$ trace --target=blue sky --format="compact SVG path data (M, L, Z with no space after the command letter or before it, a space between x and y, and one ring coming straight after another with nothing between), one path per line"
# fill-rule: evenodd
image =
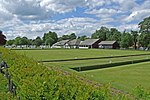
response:
M116 28L121 31L128 30L128 31L133 30L138 30L138 23L148 16L150 16L150 0L1 0L0 3L0 16L1 14L0 21L0 30L2 30L7 37L7 39L12 39L18 36L25 36L32 39L37 37L38 36L42 37L45 32L52 31L56 32L60 37L64 34L69 34L73 32L77 34L78 36L83 35L91 36L91 34L101 27L104 26L111 28L113 27Z

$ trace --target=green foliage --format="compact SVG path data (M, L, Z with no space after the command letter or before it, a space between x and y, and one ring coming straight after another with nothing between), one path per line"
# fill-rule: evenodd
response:
M140 46L145 47L149 46L147 45L150 44L150 34L145 33L141 33L139 37L139 42Z
M54 32L49 31L49 32L44 34L43 39L44 43L47 44L51 45L57 42L58 38L56 33Z
M109 40L114 41L114 40L119 42L121 39L121 32L119 31L115 28L111 28L109 33L107 35L107 40Z
M91 38L97 39L98 37L101 41L105 41L107 39L106 35L109 34L109 29L106 27L102 27L98 30L96 30L96 32L92 34Z
M86 37L88 36L84 35L77 38L80 39L82 41L86 40L88 38Z
M38 36L39 37L35 37L37 38L33 40L33 45L39 46L43 43L42 39Z
M61 37L59 37L58 41L70 39L69 40L77 39L75 38L77 37L75 33L71 33L70 35L64 35Z
M13 98L12 93L11 95L8 91L8 87L7 84L8 86L8 81L5 76L3 76L0 72L0 100L2 99L3 100L9 100Z
M71 40L76 39L77 35L76 37L75 33L71 33L70 36L70 38Z
M16 40L8 40L6 43L6 45L13 45L15 41Z
M20 45L30 45L32 41L33 40L31 40L26 37L17 37L13 40L9 40L11 41L11 44ZM12 42L13 42L13 43L12 44Z
M138 39L138 32L136 31L132 31L131 29L131 33L134 45L134 49L137 49L137 44L136 46Z
M129 33L124 32L121 37L120 47L121 46L123 48L128 48L133 45L133 40L131 34Z
M97 39L98 38L102 41L108 40L109 41L117 41L119 44L121 40L121 32L119 31L115 28L108 29L107 27L102 27L98 30L96 30L96 32L92 34L91 38L93 38Z
M150 44L150 17L145 18L144 20L139 23L140 29L140 33L141 33L139 37L139 42L140 46L144 47L148 47L148 44Z
M140 32L143 33L149 33L150 35L150 16L144 19L144 20L139 23L140 28Z
M9 50L0 48L0 50L3 54L2 56L3 58L8 64L10 66L9 71L12 76L12 79L14 83L17 87L17 95L20 96L21 99L32 99L37 100L41 99L56 100L82 100L88 100L93 98L97 98L98 99L102 98L105 100L109 98L110 99L114 99L118 97L119 96L114 96L110 93L108 89L104 87L95 87L94 84L88 84L86 81L82 80L74 74L73 73L67 74L60 70L54 69L56 68L48 67L48 68L40 64L39 64L31 59L30 59L23 55L22 56L15 53Z
M143 100L149 100L150 98L150 94L149 90L147 91L140 85L136 87L133 91L133 92L136 97L136 99L140 99L139 98Z

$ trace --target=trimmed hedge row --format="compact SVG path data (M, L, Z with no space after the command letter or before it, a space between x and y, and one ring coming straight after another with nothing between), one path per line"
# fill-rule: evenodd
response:
M146 62L150 61L150 59L142 59L140 60L135 60L120 62L112 63L99 65L85 66L78 67L72 68L71 69L78 71L85 71L90 70L99 69L106 68L119 66L123 65L134 64L132 63L136 64L134 63Z
M95 87L94 84L90 84L83 80L81 80L74 74L66 74L63 72L50 67L48 68L42 65L23 55L19 55L14 52L11 51L6 49L0 48L0 52L4 53L3 54L2 57L7 63L9 67L10 65L9 71L12 77L12 79L17 88L17 95L21 97L19 98L22 100L48 100L96 100L94 99L101 100L108 100L114 99L112 100L120 99L125 100L129 98L125 96L127 95L119 94L113 95L110 90L110 86L107 85L102 87ZM6 95L6 97L2 97L0 98L4 100L5 98L9 99L9 96Z

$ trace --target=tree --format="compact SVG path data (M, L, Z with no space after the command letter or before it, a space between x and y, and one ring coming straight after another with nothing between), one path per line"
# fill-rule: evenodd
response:
M21 37L16 37L14 43L16 45L21 45Z
M147 47L150 43L150 34L145 33L141 33L139 37L139 45L143 47Z
M86 40L88 38L86 37L88 36L84 35L77 38L80 39L82 41Z
M139 23L140 31L142 33L150 33L150 16L144 19L144 20Z
M53 44L54 38L53 40L50 36L50 38L46 39L45 44L48 45L52 46Z
M69 35L62 35L62 37L59 37L58 41L70 39Z
M131 29L131 33L134 45L134 49L137 49L137 44L136 46L138 39L138 32L136 31L132 31Z
M13 45L15 41L16 40L8 40L6 43L6 45Z
M26 37L22 37L21 40L21 45L30 45L31 44L29 39Z
M98 30L96 30L96 32L92 34L91 38L92 37L94 39L98 39L98 37L101 41L105 41L107 39L106 35L109 34L109 29L106 27L102 27Z
M76 39L77 35L76 37L75 33L71 33L69 36L71 40Z
M2 32L0 29L0 45L5 45L6 43L6 37Z
M57 34L54 32L49 31L49 32L44 34L43 38L43 42L46 44L47 41L51 40L51 43L48 43L52 45L53 44L57 42L58 40Z
M21 39L20 35L18 38L17 36L14 40L14 43L12 44L19 45L31 45L32 43L32 39L28 39L27 37L22 37Z
M129 33L124 32L121 37L120 47L121 46L123 48L128 48L133 45L133 42L131 34Z
M140 33L141 33L139 37L139 42L140 46L144 47L148 47L148 46L150 43L150 17L145 18L143 21L142 20L139 24L140 28Z
M33 44L37 46L39 46L43 43L42 39L38 36L37 35L36 39L33 40Z
M62 37L59 37L58 41L65 40L69 40L67 39L72 40L77 38L77 37L75 33L71 33L70 35L66 34L68 35L62 35Z
M111 28L109 33L107 35L107 40L114 41L119 41L117 42L121 41L121 32L119 31L115 28Z

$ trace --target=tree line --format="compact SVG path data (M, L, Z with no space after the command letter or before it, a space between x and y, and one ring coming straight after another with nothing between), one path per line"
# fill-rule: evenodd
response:
M43 45L48 45L52 46L55 43L62 40L70 39L70 40L78 38L79 39L82 41L83 41L88 38L96 39L100 39L102 41L117 41L120 45L120 47L124 48L128 48L132 46L136 49L138 48L136 47L146 47L150 48L150 17L148 17L146 18L138 24L140 29L141 30L137 31L132 30L129 32L125 30L124 32L121 32L115 28L108 28L103 26L99 29L94 32L91 36L92 37L88 37L85 35L78 37L77 37L75 33L72 33L68 35L63 35L60 37L58 37L57 33L49 31L48 33L44 33L43 37L42 38L38 36L34 39L29 39L26 37L16 37L16 38L12 40L8 40L6 43L6 45L34 45L38 46ZM1 31L0 36L1 38L1 34L3 37L4 35L3 36Z

